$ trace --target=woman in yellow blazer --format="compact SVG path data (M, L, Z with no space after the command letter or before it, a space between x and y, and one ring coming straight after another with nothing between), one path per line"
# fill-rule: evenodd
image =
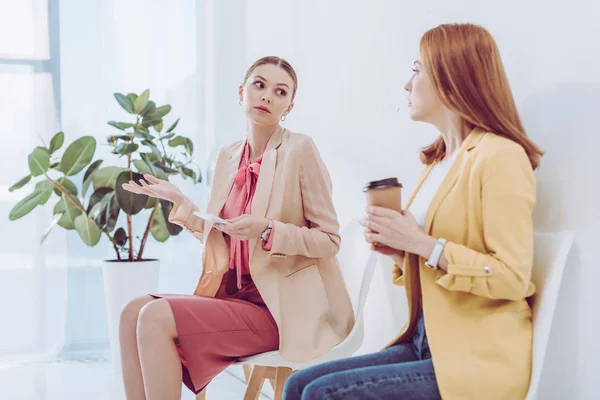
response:
M393 281L406 287L410 319L398 336L381 352L322 365L298 373L291 377L286 386L286 399L390 399L523 400L528 389L531 365L532 335L531 310L526 299L535 292L531 279L533 256L532 210L535 200L535 181L533 172L542 153L527 137L520 120L494 40L484 28L468 24L440 25L425 33L420 43L420 56L414 65L414 73L405 88L409 93L410 118L435 125L441 136L422 151L421 158L425 166L416 189L402 213L378 207L368 207L364 222L366 239L374 250L394 258Z
M333 205L330 176L311 137L279 126L293 108L297 84L296 73L288 62L277 57L264 57L250 67L238 92L239 101L246 114L246 138L222 148L217 158L207 213L226 219L228 224L215 224L204 214L196 215L199 209L171 183L150 176L138 183L132 181L124 185L127 190L174 202L169 221L185 228L204 244L201 275L193 295L149 295L132 300L121 313L120 338L123 376L128 400L173 400L181 398L182 380L193 393L199 393L214 377L241 357L278 349L283 357L292 361L306 361L319 356L343 340L354 325L353 310L336 257L340 245L339 225Z

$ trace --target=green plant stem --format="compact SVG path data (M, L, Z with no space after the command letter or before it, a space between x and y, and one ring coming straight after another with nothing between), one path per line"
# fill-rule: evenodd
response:
M132 218L130 214L126 214L128 233L129 244L128 261L134 261L133 235L133 231ZM133 131L131 135L131 140L133 144L135 137L135 132L139 123L140 118L138 115L136 122L133 127ZM131 153L127 155L127 167L131 172Z
M45 175L46 179L57 189L74 205L88 218L89 218L88 214L81 204L60 184L53 180L46 174ZM108 232L103 230L105 234L112 243L117 255L119 262L121 259L115 240Z
M142 254L144 250L147 238L148 238L151 227L155 218L155 215L158 209L159 204L159 200L157 198L155 205L153 209L144 233L141 243L140 248L137 259L142 261Z

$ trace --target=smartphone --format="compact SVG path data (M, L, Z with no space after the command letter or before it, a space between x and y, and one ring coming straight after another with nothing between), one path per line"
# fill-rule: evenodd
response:
M194 216L195 215L205 220L211 221L211 222L225 225L229 224L229 222L217 216L211 214L198 212L194 212Z

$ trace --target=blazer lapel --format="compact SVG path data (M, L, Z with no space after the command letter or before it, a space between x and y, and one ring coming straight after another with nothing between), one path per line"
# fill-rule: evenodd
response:
M433 198L429 206L426 218L425 227L425 233L430 234L432 223L436 213L444 199L457 181L462 169L463 162L467 152L476 146L480 141L485 133L485 132L476 127L465 139L459 149L455 159L450 167L439 188ZM430 167L430 172L435 164Z
M241 159L247 140L243 140L231 150L229 156L225 155L222 160L215 167L215 174L212 180L212 186L210 200L207 206L207 212L214 215L219 215L224 205L231 190ZM209 229L205 229L205 242L214 225L208 220L206 225Z
M264 153L259 175L251 207L251 215L259 217L265 217L268 207L274 179L277 160L277 150L282 142L285 129L278 127L272 135L268 142ZM254 239L250 241L250 259L252 259L258 240Z

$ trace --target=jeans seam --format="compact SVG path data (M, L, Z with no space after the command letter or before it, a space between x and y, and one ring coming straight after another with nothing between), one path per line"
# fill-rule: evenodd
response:
M420 373L416 374L389 377L366 381L359 381L334 389L326 390L324 394L327 399L331 399L336 395L347 392L354 389L372 386L377 386L383 382L388 383L402 383L425 382L436 381L435 374L431 373L424 374Z

